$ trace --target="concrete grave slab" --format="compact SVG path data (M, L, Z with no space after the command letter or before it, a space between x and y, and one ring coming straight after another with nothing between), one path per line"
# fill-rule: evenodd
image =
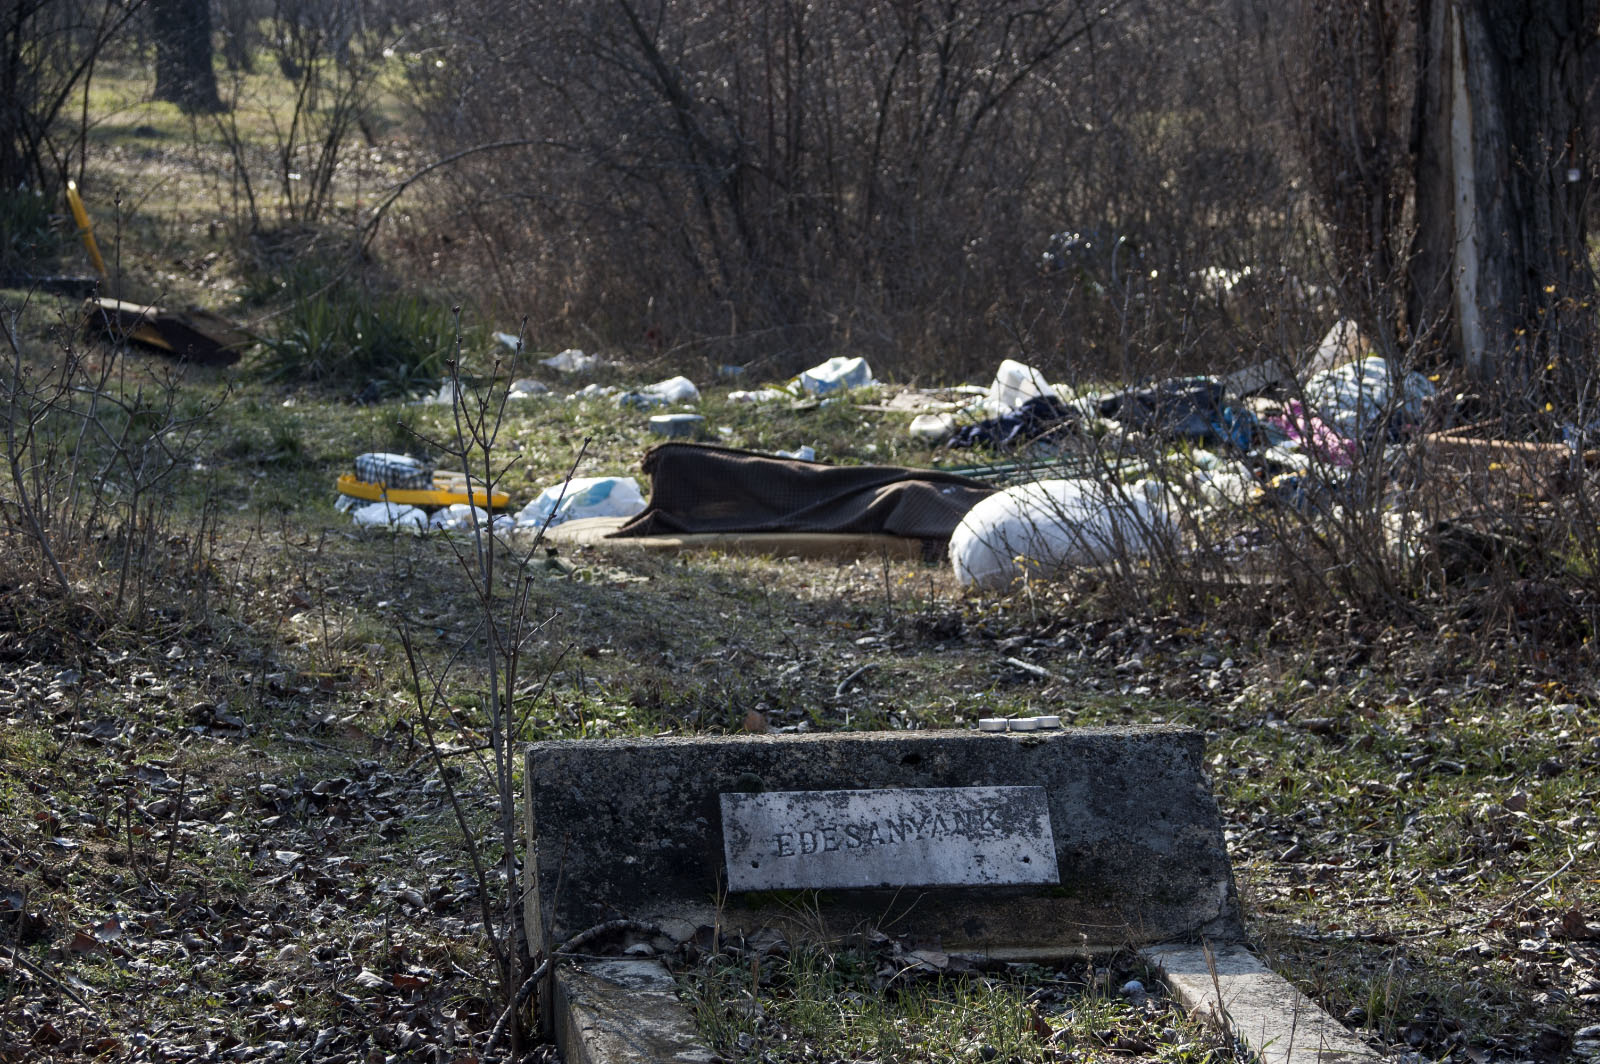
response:
M1384 1059L1242 946L1220 946L1209 952L1201 947L1169 945L1142 949L1141 956L1161 972L1174 997L1189 1009L1234 1032L1265 1064L1377 1064Z
M557 1018L556 1036L566 1064L713 1064L720 1059L699 1037L690 1014L679 1004L674 978L658 960L606 959L582 958L556 971L554 1013Z
M1048 733L904 732L547 742L530 746L526 766L528 829L528 927L542 949L607 920L627 918L660 925L717 926L727 931L774 927L794 936L837 939L893 922L896 932L945 951L1008 959L1045 959L1151 943L1242 938L1238 904L1219 819L1202 763L1203 737L1190 729L1159 726L1087 729ZM798 894L810 880L775 878L767 891L730 890L721 796L816 791L887 791L1031 786L1042 792L1059 882L927 887L908 871L885 887L830 889L812 897Z

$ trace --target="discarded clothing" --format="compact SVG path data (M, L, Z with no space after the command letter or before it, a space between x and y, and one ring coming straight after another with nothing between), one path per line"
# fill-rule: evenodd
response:
M355 473L358 479L371 484L378 484L390 489L429 489L433 487L434 467L432 463L409 455L381 452L371 452L357 455L354 460Z
M652 481L649 507L613 534L618 537L737 532L879 533L941 542L947 540L967 511L995 490L979 482L955 474L881 466L834 466L784 459L742 450L686 443L665 443L649 450L640 466Z
M997 449L1006 448L1026 443L1050 429L1076 418L1079 412L1052 393L1028 400L1012 413L988 419L960 429L949 439L949 447L986 446Z
M1351 467L1360 455L1359 443L1342 435L1319 416L1313 415L1308 417L1304 406L1298 400L1287 404L1285 415L1268 419L1268 424L1282 432L1291 440L1299 443L1308 453L1333 466L1344 468Z
M1224 384L1210 377L1171 378L1147 387L1126 390L1102 399L1099 404L1100 416L1116 420L1126 428L1160 438L1192 440L1210 446L1230 447L1242 451L1250 451L1256 444L1256 424L1254 416L1246 409L1224 405Z

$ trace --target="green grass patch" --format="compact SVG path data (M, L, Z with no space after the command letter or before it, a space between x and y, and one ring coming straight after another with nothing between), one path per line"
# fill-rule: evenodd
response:
M1236 1059L1216 1033L1184 1017L1183 1010L1120 968L1084 966L1062 969L1010 964L979 972L936 953L903 952L898 946L834 951L769 943L764 947L739 943L680 974L680 992L705 1039L729 1061L795 1062L870 1061L922 1062L999 1061L1019 1064L1120 1059L1132 1054L1169 1061L1215 1064Z

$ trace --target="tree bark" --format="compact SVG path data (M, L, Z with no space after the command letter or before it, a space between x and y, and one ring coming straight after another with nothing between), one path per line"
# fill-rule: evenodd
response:
M1414 337L1434 339L1481 384L1494 384L1497 399L1543 400L1547 390L1575 384L1582 353L1593 350L1594 332L1584 204L1592 179L1582 71L1600 13L1598 0L1419 0L1415 156L1415 223L1407 311Z
M186 113L215 113L224 110L218 91L213 62L212 26L209 0L149 0L156 50L156 77L155 98L175 103Z

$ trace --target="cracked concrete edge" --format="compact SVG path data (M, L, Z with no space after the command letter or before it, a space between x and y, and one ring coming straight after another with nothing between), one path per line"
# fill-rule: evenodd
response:
M1379 1064L1387 1058L1350 1033L1340 1023L1240 945L1216 945L1209 959L1204 947L1191 945L1161 945L1143 948L1139 954L1161 973L1174 996L1184 1007L1220 1025L1219 993L1223 1012L1237 1037L1265 1064Z
M564 959L554 974L554 1033L564 1064L714 1064L721 1059L698 1035L692 1016L677 998L673 976L658 959L578 958Z

